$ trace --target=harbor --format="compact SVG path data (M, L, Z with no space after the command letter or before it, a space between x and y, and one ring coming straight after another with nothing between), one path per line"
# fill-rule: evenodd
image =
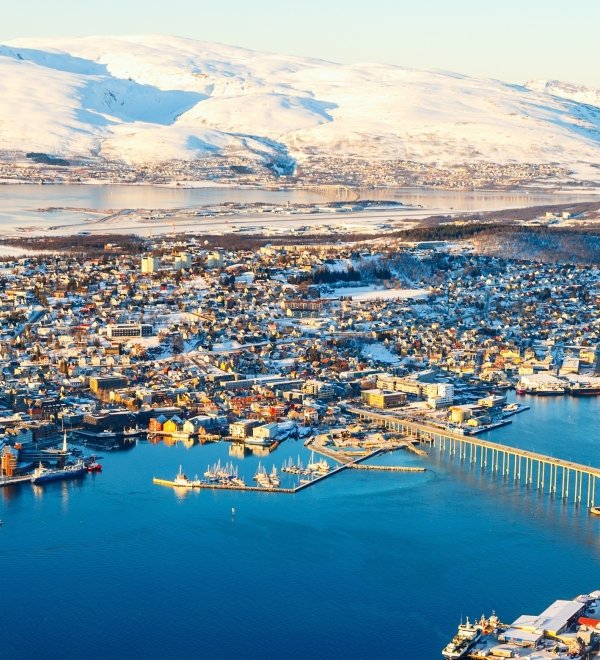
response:
M267 491L187 490L152 485L152 475L173 480L181 465L191 479L218 463L232 462L249 485L261 462L269 473L274 463L285 484L281 467L311 463L311 447L290 438L269 455L229 455L231 443L183 444L151 443L141 438L132 451L103 453L103 475L52 483L40 488L21 485L0 489L1 547L5 558L27 557L27 570L3 580L3 587L40 588L32 617L53 644L64 637L59 623L67 616L78 635L65 640L70 656L79 657L88 643L85 626L77 621L84 600L110 627L103 650L117 657L124 644L134 643L146 657L170 655L174 640L164 638L165 624L181 631L175 648L194 647L199 612L179 608L175 614L165 613L165 603L192 599L200 584L212 597L201 613L209 636L205 644L216 653L232 622L221 614L231 603L231 584L239 593L239 604L246 616L237 623L253 658L261 649L283 649L297 629L297 621L280 620L267 645L261 623L271 610L255 596L266 585L262 566L266 560L277 579L277 596L301 613L321 656L338 657L341 638L345 653L364 657L441 659L441 651L457 631L461 613L474 621L494 608L502 622L513 623L521 613L540 613L557 598L567 598L596 587L600 566L597 550L600 537L600 517L580 515L558 498L538 497L523 489L495 484L479 469L467 470L436 451L427 458L402 449L374 457L365 463L426 467L424 474L350 469L294 495L268 496ZM533 400L531 415L516 415L513 425L494 431L491 438L505 444L514 434L542 453L577 457L580 463L592 461L596 453L597 399ZM6 655L20 660L35 654L29 636L31 622L10 616L16 637L6 640ZM108 594L119 591L123 599L110 611L98 608L90 597L90 579L82 579L67 595L60 585L72 574L93 575L96 588ZM138 611L139 595L148 586L148 566L164 577L161 602L148 602ZM144 615L125 632L119 625L131 612ZM431 613L434 594L443 593L433 626ZM566 418L579 418L582 432L559 421ZM315 606L320 584L331 594ZM404 615L408 601L415 615L409 619ZM332 625L344 632L342 637L332 634ZM285 653L295 660L301 652Z
M38 485L52 481L60 481L82 477L87 473L102 472L102 465L98 463L96 455L83 455L81 450L68 446L68 433L64 431L61 438L57 437L46 442L44 449L30 448L24 450L20 447L10 448L4 447L2 452L0 465L2 469L0 476L0 487L7 487L27 483Z
M590 660L597 657L596 653L600 648L600 620L598 616L598 608L600 601L600 590L577 596L571 600L556 600L537 615L521 615L511 624L502 623L494 612L488 619L483 615L471 623L467 617L466 622L461 622L455 635L442 651L442 655L445 660L493 658L534 658L538 660L561 658L573 660Z

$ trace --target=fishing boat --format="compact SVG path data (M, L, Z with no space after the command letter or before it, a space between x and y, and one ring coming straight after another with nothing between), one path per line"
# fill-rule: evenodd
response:
M88 473L101 472L102 470L102 465L95 461L93 461L86 464L86 469Z
M146 430L137 426L135 427L131 427L123 430L122 434L124 438L132 438L137 437L146 433Z
M589 510L592 515L595 515L600 516L600 506L594 506L589 508Z

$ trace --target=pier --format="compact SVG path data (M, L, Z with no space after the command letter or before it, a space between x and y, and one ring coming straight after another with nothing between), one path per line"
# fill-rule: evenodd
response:
M427 444L451 458L458 458L462 464L469 466L478 466L492 476L500 476L550 494L566 501L572 500L575 504L590 507L595 505L596 482L600 477L600 468L593 467L469 436L465 436L442 429L421 424L398 417L359 408L348 408L348 411L356 415L361 419L374 422L404 435L410 440L423 444Z
M275 487L267 488L259 486L255 486L202 482L190 487L175 484L173 480L164 479L153 477L153 484L189 490L200 490L204 489L211 490L245 491L267 493L281 493L294 494L323 481L349 468L378 469L379 466L364 466L359 464L384 452L384 449L377 449L367 454L362 455L349 462L342 464L328 472L291 488ZM400 472L415 471L424 471L424 467L415 469L390 466L380 466L384 469Z
M27 482L31 482L32 477L30 473L25 475L14 476L8 477L0 477L0 487L9 486L15 484Z

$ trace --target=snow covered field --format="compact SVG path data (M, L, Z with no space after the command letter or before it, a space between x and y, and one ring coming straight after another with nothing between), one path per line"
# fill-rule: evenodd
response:
M332 293L328 293L322 294L322 298L330 299L342 296L347 297L351 297L353 302L361 302L379 299L384 300L414 298L425 298L430 292L426 289L385 289L374 286L364 286L362 287L343 287L335 288Z

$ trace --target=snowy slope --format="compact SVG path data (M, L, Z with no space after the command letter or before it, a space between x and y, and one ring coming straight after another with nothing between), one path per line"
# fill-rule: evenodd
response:
M139 162L197 158L212 153L240 154L265 162L291 156L300 161L306 154L404 159L449 165L475 160L495 162L560 163L584 172L587 164L600 162L600 108L559 97L549 88L533 89L437 71L421 71L386 65L341 65L318 60L261 53L235 47L164 36L96 37L77 39L22 39L0 46L0 150L42 151L58 155L98 155L109 159Z

